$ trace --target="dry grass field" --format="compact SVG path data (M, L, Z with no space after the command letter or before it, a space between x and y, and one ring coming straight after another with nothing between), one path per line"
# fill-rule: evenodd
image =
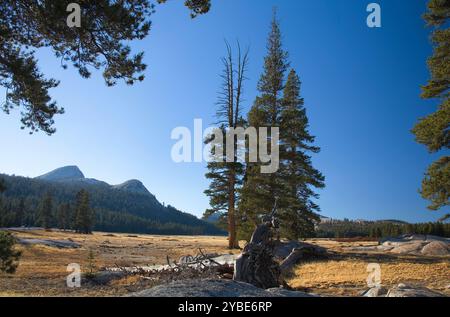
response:
M350 249L356 246L372 246L378 244L374 242L340 242L316 239L309 242L323 246L334 253L330 259L303 263L297 266L289 280L289 286L319 294L341 296L358 296L363 290L367 289L367 264L372 263L379 263L381 268L381 280L383 285L389 287L402 283L430 288L450 296L450 257L430 257L411 255L402 255L377 252L356 252Z
M83 247L75 249L62 249L40 245L18 246L23 253L17 272L13 275L0 275L0 296L119 296L135 291L151 287L153 282L134 276L116 280L107 285L94 285L90 283L83 283L81 288L70 289L66 285L67 268L68 263L79 263L82 269L87 266L89 250L94 251L96 268L111 267L116 265L131 266L165 264L167 256L175 260L184 255L194 255L198 253L198 248L202 248L205 252L225 254L231 252L226 248L227 242L225 237L184 236L168 236L113 234L97 232L92 235L79 235L68 232L49 232L39 230L35 231L13 231L17 237L42 239L69 240L79 243ZM294 288L325 295L356 296L365 289L367 273L366 268L368 263L380 263L382 271L382 284L389 286L401 282L424 286L450 295L449 285L450 281L450 263L448 258L434 258L418 256L403 256L351 251L350 247L371 245L375 242L342 242L316 239L308 241L326 247L333 253L328 260L311 261L298 265L287 281Z

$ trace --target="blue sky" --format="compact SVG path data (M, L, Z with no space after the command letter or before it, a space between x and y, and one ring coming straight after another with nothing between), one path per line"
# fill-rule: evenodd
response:
M326 177L326 188L320 191L322 214L333 218L400 219L411 221L434 221L445 212L426 211L426 203L417 192L426 167L438 156L428 154L424 147L415 143L410 130L418 118L432 112L437 103L420 99L420 85L426 82L428 75L425 61L431 52L428 32L421 17L426 7L426 0L405 1L401 0L376 1L382 6L382 29L369 29L366 24L368 0L213 0L212 11L192 21L181 0L158 6L153 18L153 28L147 39L131 44L135 51L144 50L148 68L145 81L132 87L121 84L109 89L104 83L100 72L95 72L90 80L82 79L72 67L64 71L49 51L39 51L41 70L47 75L61 80L61 85L50 93L66 110L65 114L56 118L57 133L50 137L41 133L30 135L20 129L18 110L8 116L0 114L0 129L1 139L0 172L33 177L64 165L78 165L87 177L97 178L115 184L134 178L140 179L159 200L199 216L208 206L208 200L203 193L207 186L204 163L177 164L171 161L170 151L175 141L170 138L171 130L179 126L193 127L193 120L200 117L207 126L214 122L215 103L220 82L221 58L225 54L224 39L231 41L239 39L242 45L250 45L250 65L245 89L246 109L250 107L257 93L256 84L262 69L266 40L273 7L277 6L285 48L289 51L291 64L298 72L303 83L302 88L313 134L322 152L314 156L314 164Z

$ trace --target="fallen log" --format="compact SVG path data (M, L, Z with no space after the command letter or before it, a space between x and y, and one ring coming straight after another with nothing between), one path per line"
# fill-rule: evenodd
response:
M284 274L288 272L304 257L305 249L306 248L294 248L288 257L284 260L282 262L280 265L280 271Z

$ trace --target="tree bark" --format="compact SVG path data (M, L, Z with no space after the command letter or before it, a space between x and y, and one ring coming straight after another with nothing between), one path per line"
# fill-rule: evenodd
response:
M229 242L229 249L239 249L239 244L237 238L236 230L235 209L235 173L233 169L232 169L230 174L229 177L229 192L228 215L228 220Z
M271 226L270 222L266 222L263 224L258 226L254 232L250 241L246 246L241 255L236 259L233 280L245 282L264 289L278 287L283 284L281 280L281 272L278 263L274 260L273 251L274 246L272 238Z

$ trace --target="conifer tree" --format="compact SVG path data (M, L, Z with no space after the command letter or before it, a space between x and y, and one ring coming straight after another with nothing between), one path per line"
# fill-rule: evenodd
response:
M75 228L78 233L87 234L91 234L93 226L94 218L94 214L90 207L89 197L89 193L84 189L77 193L76 202L76 213Z
M280 127L281 96L284 88L284 83L285 73L289 66L287 59L288 53L282 48L281 34L279 23L274 12L267 44L267 55L264 61L264 69L258 83L258 87L259 95L256 99L248 115L248 125L256 128L265 127L269 128L267 144L271 144L270 127ZM260 173L262 162L249 162L246 167L243 187L241 191L241 198L239 206L240 230L241 237L248 240L255 226L259 223L260 216L266 214L270 213L277 197L281 197L283 194L279 172L268 174Z
M11 233L4 231L0 231L0 272L3 272L11 274L16 271L18 265L18 261L21 255L21 252L14 249L14 246L16 242L14 238Z
M324 188L324 178L322 174L312 166L311 158L308 153L318 153L320 148L313 145L314 137L309 133L308 129L309 125L303 98L300 95L300 91L301 83L295 71L291 70L288 76L282 99L280 118L281 133L280 140L280 156L283 193L280 199L280 204L284 207L280 208L279 215L282 235L290 239L297 239L301 237L305 238L314 235L314 221L319 221L319 218L315 212L319 210L318 205L311 199L319 196L313 191L312 187L319 188Z
M21 198L19 201L19 203L16 209L16 222L18 226L23 226L25 223L25 198Z
M450 74L450 29L448 26L448 21L450 14L450 1L446 0L430 0L428 7L428 11L424 17L428 25L434 28L432 35L432 41L434 45L434 54L429 58L428 62L431 78L426 85L422 87L422 97L426 99L437 99L440 103L438 108L435 112L420 120L412 130L416 137L416 141L426 146L431 153L437 152L441 150L448 150L450 146L450 134L449 130L450 122L450 103L449 96ZM444 155L431 165L428 169L422 182L421 193L422 197L431 201L431 203L428 208L432 210L437 210L449 205L450 187L450 156Z
M53 206L53 200L52 196L50 192L47 192L43 198L40 208L39 215L40 222L41 226L45 229L50 229L52 224Z
M229 246L230 249L239 248L236 225L236 219L235 212L238 201L238 196L237 191L241 183L243 168L243 164L237 161L238 141L234 133L228 133L233 129L245 126L241 117L243 85L248 62L248 51L242 55L239 43L237 44L238 48L238 52L237 61L234 60L230 45L226 42L227 50L227 55L223 60L224 69L222 76L223 82L218 104L217 118L221 124L220 131L223 136L223 142L219 144L210 137L204 142L213 145L211 154L214 159L207 165L208 171L205 176L211 180L209 188L204 192L210 199L210 209L206 210L204 217L219 213L222 221L227 223ZM231 163L227 158L227 150L226 148L227 140L233 137L232 143L234 155Z
M60 204L57 215L58 224L58 228L62 230L64 230L68 229L69 225L71 211L70 213L70 204L66 203Z

